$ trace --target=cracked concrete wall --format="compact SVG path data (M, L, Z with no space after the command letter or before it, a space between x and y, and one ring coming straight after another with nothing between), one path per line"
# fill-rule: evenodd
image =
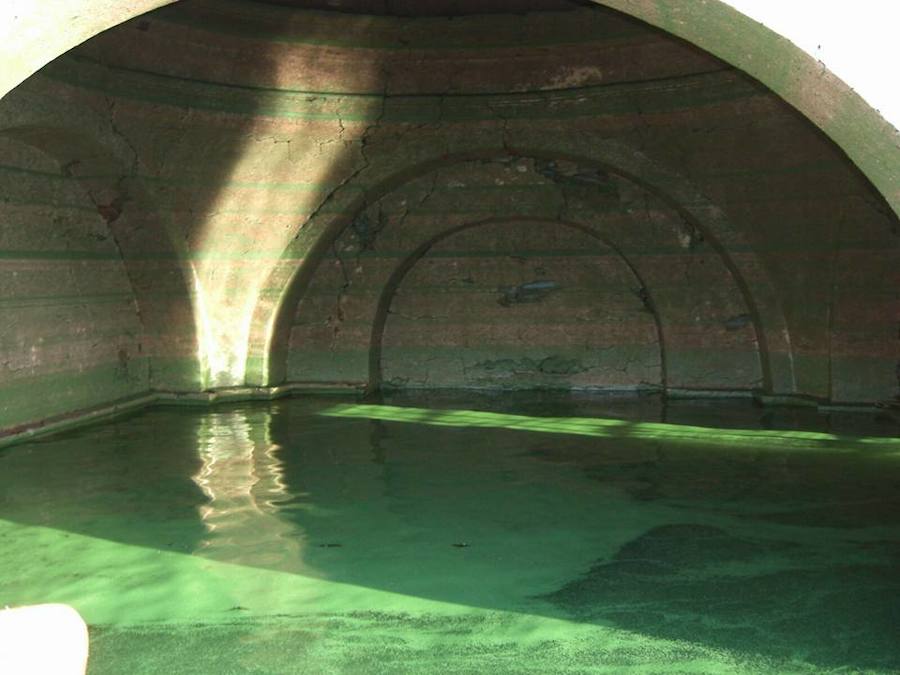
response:
M61 161L91 194L95 214L109 220L143 319L150 388L188 390L297 380L366 382L371 370L371 338L382 292L396 265L441 229L485 218L539 218L591 227L624 250L666 251L655 260L647 253L646 287L659 315L668 386L756 390L846 400L875 400L896 395L898 221L884 201L833 144L768 90L710 55L606 9L582 8L566 12L438 18L374 17L273 7L255 3L191 0L145 15L99 36L47 66L0 102L0 128L37 126L74 131L94 139L116 159L116 168L99 168L74 150ZM540 191L475 181L467 199L471 211L454 206L420 221L421 229L381 227L375 205L400 199L408 182L460 162L495 158L529 160L528 179L553 193L542 201ZM353 269L334 270L331 263L343 237L353 236L382 262L344 294L347 312L336 312L334 301ZM329 357L335 325L350 357ZM617 177L615 200L597 180L601 170ZM400 237L386 256L384 235ZM566 176L566 161L587 168ZM332 300L315 306L315 289ZM429 330L421 329L417 339L424 349Z
M199 2L180 5L131 22L92 41L43 71L46 76L84 96L116 100L117 126L131 140L140 158L139 177L181 246L180 259L191 289L201 388L244 385L248 337L262 283L308 215L315 212L343 173L353 173L362 160L363 139L381 105L381 96L368 93L377 60L347 65L341 50L320 44L323 30L336 28L330 17L308 22L306 15L270 8L259 11L246 5ZM133 49L135 39L145 48ZM169 58L174 47L180 57Z
M136 147L119 127L117 103L114 99L94 95L39 75L32 78L3 99L0 109L0 134L24 143L54 159L60 176L79 188L94 217L99 217L108 228L110 240L117 250L136 301L143 328L142 351L150 366L150 384L144 389L195 389L199 384L196 363L197 346L193 328L193 311L182 268L182 245L173 237L169 223L161 217L140 175L142 162ZM76 258L81 252L86 261L92 260L92 251L81 251L79 243L58 240L47 254L52 256L64 243L69 257Z
M483 225L457 232L434 244L402 281L393 298L385 326L382 349L382 382L385 387L544 388L562 389L615 388L659 388L662 382L662 362L653 310L646 307L639 291L643 286L617 252L583 231L550 223L509 222Z
M635 388L756 389L763 385L755 328L738 286L718 253L678 213L631 181L586 163L501 156L443 166L399 187L359 214L337 241L296 311L287 376L292 381L406 384L410 386ZM553 373L540 365L568 361L572 367ZM394 280L397 268L410 270Z
M715 59L633 23L628 37L608 32L617 19L607 16L606 33L582 20L568 35L584 31L586 45L543 56L567 84L565 74L584 74L578 51L585 50L594 69L580 88L545 91L550 85L538 75L531 81L514 80L502 94L493 80L496 69L449 95L431 97L427 88L414 97L403 92L389 96L378 126L367 136L367 165L349 175L292 241L286 257L300 262L300 272L289 262L267 284L268 294L282 301L286 315L312 286L319 261L328 259L338 234L354 226L359 214L412 175L424 173L449 156L487 156L502 154L529 156L536 147L544 158L596 157L636 177L678 212L689 212L691 225L716 234L708 243L729 271L743 298L743 307L713 302L692 326L716 325L735 335L752 323L760 343L761 374L743 366L741 378L730 377L730 350L710 350L703 340L695 340L694 376L687 365L677 379L687 388L734 388L848 401L883 399L897 395L897 249L896 218L870 185L827 139L774 95ZM299 339L289 317L271 340L260 339L257 349L275 363L292 351L317 350ZM307 326L368 319L342 312L313 310L295 321ZM518 195L509 190L504 196L474 198L495 215L515 215ZM442 74L436 55L416 51L406 67ZM270 371L272 379L305 380L313 365L301 369L297 353L284 372ZM343 360L333 373L335 381L357 381L362 357L357 353L354 366ZM693 292L683 293L683 304L702 309L695 299L711 282L698 274ZM452 83L467 69L459 57L447 76ZM625 82L615 82L625 53L630 72ZM659 267L661 276L678 277L674 268ZM530 77L528 69L518 68L517 77ZM527 60L530 50L523 48L516 54ZM636 167L634 156L647 159Z
M2 327L0 331L0 428L15 428L36 418L57 416L149 390L149 363L143 350L144 333L135 297L120 253L104 219L99 214L80 183L54 159L16 139L0 133L0 276Z
M892 42L884 37L897 11L889 1L855 7L851 16L839 8L816 7L816 11L771 2L668 0L593 0L630 15L706 49L765 84L820 127L850 156L888 201L895 213L900 213L900 137L897 133L898 98L892 95L891 80L884 80L882 64L891 62ZM61 53L97 33L173 0L7 0L0 9L0 53L6 66L0 79L0 96ZM273 0L285 4L315 8L383 12L394 7L404 14L422 10L422 3L386 3L382 0ZM523 11L554 5L552 0L510 0L500 3L478 3L492 10ZM456 3L429 2L432 12L455 7ZM824 44L828 67L819 59Z

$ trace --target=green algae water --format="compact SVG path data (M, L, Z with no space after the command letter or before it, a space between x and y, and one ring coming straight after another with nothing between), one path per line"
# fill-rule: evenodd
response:
M763 410L739 403L661 405L654 400L513 395L476 398L422 394L368 404L331 398L304 398L210 409L155 408L129 417L0 450L0 606L62 601L77 607L91 627L91 673L743 673L900 672L900 442L896 422L865 416Z

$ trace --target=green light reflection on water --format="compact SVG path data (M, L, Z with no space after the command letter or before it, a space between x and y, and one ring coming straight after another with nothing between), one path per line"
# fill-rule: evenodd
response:
M560 417L539 417L469 410L442 410L384 405L356 404L339 404L320 411L320 415L333 417L360 418L441 426L476 428L498 428L524 431L636 440L655 440L678 444L750 447L757 449L827 449L832 451L881 450L894 454L900 454L900 437L866 437L846 436L810 431L737 429L726 429L653 422L638 422L606 418Z

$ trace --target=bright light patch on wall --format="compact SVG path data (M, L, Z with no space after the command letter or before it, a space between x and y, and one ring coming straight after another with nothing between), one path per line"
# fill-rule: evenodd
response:
M193 292L202 382L204 388L240 385L244 382L252 309L241 311L223 300L220 294L213 294L207 291L200 279L195 267L192 265Z
M335 148L319 156L313 156L296 131L274 136L266 119L261 117L246 128L232 159L230 170L195 229L191 244L193 288L203 386L208 389L241 386L247 384L247 364L254 321L264 334L263 342L270 342L277 302L271 302L265 290L286 248L296 234L298 221L304 224L309 215L317 212L329 193L321 188L341 183L334 178L335 167L343 166L347 154L355 154L362 163L361 141L321 144ZM372 95L353 111L355 115L375 118L374 112L382 103L382 97ZM263 94L258 102L259 111L276 111L283 101L274 93L269 99ZM332 127L333 138L340 139L346 131L343 120L335 117ZM380 72L373 66L356 73L362 84ZM273 220L274 214L281 212L281 220Z
M839 451L852 451L864 448L868 451L889 450L893 453L900 453L900 438L884 437L861 437L841 436L819 432L712 428L664 423L642 422L603 418L561 417L539 417L466 410L442 410L378 405L342 404L323 410L319 414L332 417L363 418L441 426L477 428L498 428L524 431L636 440L659 440L676 444L730 446L767 450L799 449Z

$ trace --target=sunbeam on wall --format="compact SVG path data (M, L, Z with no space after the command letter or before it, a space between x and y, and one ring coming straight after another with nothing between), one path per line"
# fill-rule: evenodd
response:
M376 51L337 78L326 75L334 56L320 43L333 28L327 16L300 16L288 10L269 9L275 13L263 21L239 4L221 8L212 3L194 3L186 15L170 9L173 25L202 21L213 26L237 19L249 21L246 35L219 37L233 52L234 60L256 64L232 75L233 83L240 86L241 106L247 117L238 131L226 120L220 124L231 129L225 149L231 157L217 191L202 208L192 204L189 240L199 355L204 389L244 385L251 327L263 285L281 259L282 251L310 217L327 203L332 190L365 164L365 136L383 106L380 57ZM358 34L366 34L366 18L358 20Z

